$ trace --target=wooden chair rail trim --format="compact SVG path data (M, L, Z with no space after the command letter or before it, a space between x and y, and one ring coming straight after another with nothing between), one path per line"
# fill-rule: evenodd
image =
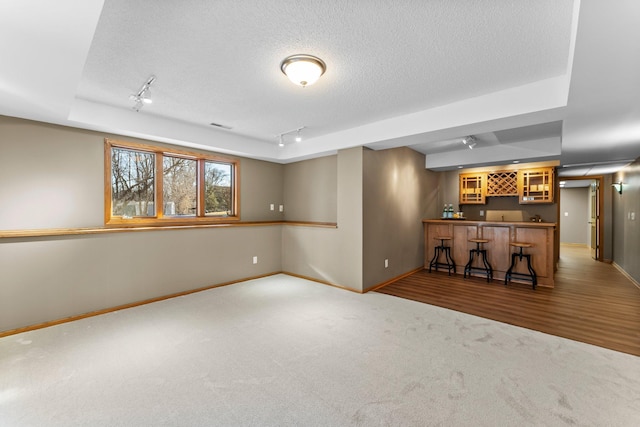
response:
M230 223L201 224L181 225L157 226L131 227L101 227L79 228L61 228L39 229L0 230L0 239L49 237L100 234L131 232L156 231L167 230L179 230L201 228L217 228L240 227L265 226L283 225L294 226L329 228L337 228L337 223L329 222L297 221L242 221Z

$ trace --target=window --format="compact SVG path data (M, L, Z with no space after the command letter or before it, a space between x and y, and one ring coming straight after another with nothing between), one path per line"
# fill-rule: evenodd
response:
M154 169L155 165L155 154L118 148L113 148L111 156L111 171L112 213L126 218L152 216L156 215L153 209L155 197L154 189L155 175Z
M197 212L197 160L176 157L165 155L163 158L163 216L196 216Z
M129 226L176 225L198 223L213 223L226 220L238 220L236 180L238 165L236 160L226 159L211 155L198 154L177 150L166 150L161 147L129 143L105 139L105 221L107 225Z
M232 194L231 178L233 177L232 165L208 161L204 161L204 177L205 215L210 216L224 216L232 212L232 203L233 199Z

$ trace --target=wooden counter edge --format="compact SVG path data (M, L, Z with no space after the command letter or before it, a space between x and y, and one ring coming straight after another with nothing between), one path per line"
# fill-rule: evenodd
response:
M436 219L423 219L422 222L425 223L437 223L463 225L463 224L476 225L483 226L481 225L494 226L506 226L529 227L535 228L540 227L556 227L558 223L544 222L522 221L513 222L505 221L482 221L472 220Z

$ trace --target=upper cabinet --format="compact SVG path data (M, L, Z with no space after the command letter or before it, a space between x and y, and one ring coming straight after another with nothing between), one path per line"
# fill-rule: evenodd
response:
M518 179L519 203L523 204L542 203L553 203L554 187L554 168L538 168L536 169L527 169L518 171Z
M487 196L518 196L517 179L517 171L514 170L510 171L506 171L492 172L487 175Z
M465 173L460 174L459 199L459 204L486 204L486 197L517 196L520 204L553 203L554 199L554 167L541 167L537 168L489 172Z
M470 174L460 174L460 189L459 204L484 204L487 190L487 173L472 173Z

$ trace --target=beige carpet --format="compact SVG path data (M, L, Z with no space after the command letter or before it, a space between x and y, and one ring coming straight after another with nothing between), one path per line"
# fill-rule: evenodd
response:
M640 420L640 358L436 307L375 293L361 295L283 275L277 275L62 325L0 339L0 426L237 426L470 426L578 425L637 426Z

